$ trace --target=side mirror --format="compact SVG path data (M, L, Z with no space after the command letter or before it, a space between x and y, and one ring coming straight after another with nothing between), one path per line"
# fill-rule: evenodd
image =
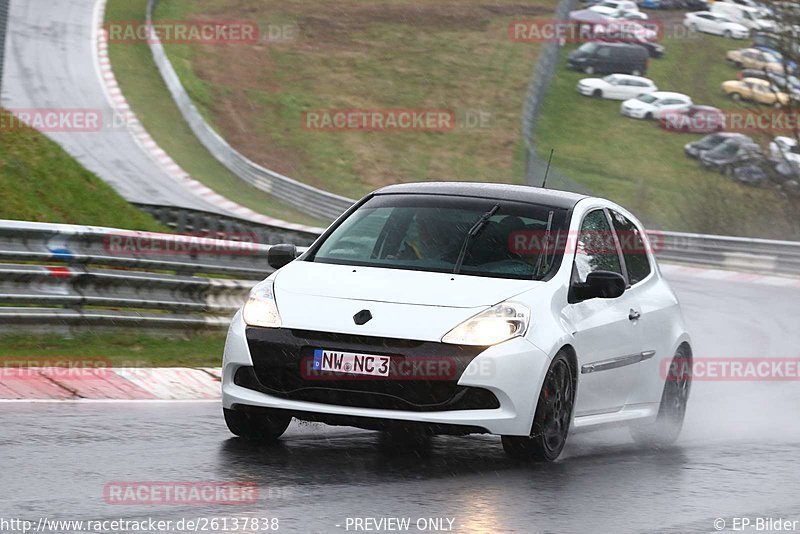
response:
M621 274L608 271L596 271L588 274L586 282L573 284L570 293L570 302L578 302L595 298L600 298L611 299L620 297L625 291L627 287L625 279Z
M297 247L292 244L281 244L277 245L274 245L270 247L267 253L267 259L269 266L277 270L286 265L298 257Z

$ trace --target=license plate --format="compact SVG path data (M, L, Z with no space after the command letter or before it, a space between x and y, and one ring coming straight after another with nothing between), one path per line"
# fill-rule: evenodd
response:
M390 368L390 357L385 356L362 354L322 349L315 349L314 354L313 369L319 371L328 371L361 375L380 376L388 376Z

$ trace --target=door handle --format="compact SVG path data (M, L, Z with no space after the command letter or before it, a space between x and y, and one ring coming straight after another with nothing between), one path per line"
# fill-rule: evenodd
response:
M638 311L633 309L630 309L629 316L630 317L628 317L630 321L635 321L640 319L642 314Z

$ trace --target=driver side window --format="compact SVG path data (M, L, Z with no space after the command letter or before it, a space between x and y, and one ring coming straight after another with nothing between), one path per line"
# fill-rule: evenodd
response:
M574 267L576 282L585 283L589 274L596 271L610 271L624 276L619 253L608 219L604 210L598 209L587 214L582 223L576 244L576 251Z

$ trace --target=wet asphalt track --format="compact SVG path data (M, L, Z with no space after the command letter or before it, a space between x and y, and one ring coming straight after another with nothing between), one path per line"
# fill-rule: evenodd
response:
M282 532L344 532L347 517L411 517L411 533L418 518L452 518L456 532L715 532L713 520L722 516L730 529L733 516L800 519L800 385L796 382L696 382L684 434L676 447L661 453L635 448L622 430L572 436L560 462L548 465L523 465L505 458L497 437L435 437L429 446L409 449L394 446L377 433L349 429L293 424L280 446L254 447L229 436L216 403L0 404L0 518L53 519L180 518L251 516L279 518ZM800 290L680 279L673 281L690 322L697 356L796 357L800 354ZM123 506L104 503L104 484L116 481L211 481L255 481L260 487L258 503L245 505Z
M226 213L223 209L197 196L188 186L173 179L139 145L109 103L96 67L93 36L93 23L98 0L12 0L10 9L1 104L12 110L88 110L102 115L102 128L98 131L74 131L47 133L83 165L113 187L121 196L132 202L178 206L215 212Z

